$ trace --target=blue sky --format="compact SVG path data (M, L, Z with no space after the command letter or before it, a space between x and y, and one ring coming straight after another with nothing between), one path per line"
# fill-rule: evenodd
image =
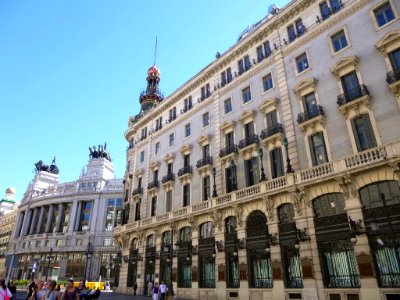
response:
M161 71L161 88L166 96L170 94L213 60L217 51L224 52L235 43L239 35L247 25L255 23L267 14L268 6L273 3L282 8L288 1L237 0L233 1L223 0L155 0L151 1L59 0L38 1L32 0L1 0L0 5L0 110L1 114L0 137L0 197L8 186L17 188L17 199L22 198L28 184L33 178L34 163L41 159L48 163L56 156L62 182L76 180L88 160L89 146L107 143L112 157L117 176L122 177L125 167L126 142L124 136L129 116L137 114L140 108L138 100L139 94L146 86L146 72L153 62L155 37L158 36L158 49L157 64Z

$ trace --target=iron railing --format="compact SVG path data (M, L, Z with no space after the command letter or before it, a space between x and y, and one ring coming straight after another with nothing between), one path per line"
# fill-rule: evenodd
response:
M192 166L188 165L189 166L184 166L183 168L179 169L178 174L179 177L184 175L187 174L192 174Z
M400 68L396 68L398 69L394 69L386 74L387 75L386 80L388 84L391 84L400 80Z
M242 149L246 147L254 144L258 144L259 143L259 139L257 134L250 134L249 136L239 141L239 146L238 144L239 149Z
M362 97L363 96L369 95L369 92L366 86L362 84L362 85L357 86L347 91L343 94L337 96L337 103L339 107L355 100Z
M139 187L137 188L132 191L132 196L141 195L143 192L143 188L141 187Z
M161 182L163 183L163 184L170 181L174 181L175 179L175 174L171 173L166 175L162 178Z
M293 244L282 244L281 247L281 252L283 256L284 268L284 272L285 284L286 288L303 288L303 280L301 262L299 254L299 251L295 248Z
M304 123L305 122L318 116L324 116L325 114L321 105L315 105L306 111L298 114L297 120L298 124Z
M221 149L219 155L221 158L226 156L232 153L237 153L238 151L237 145L231 145L225 148Z
M264 129L261 131L260 138L263 139L267 138L279 133L284 133L283 125L279 123L276 123L271 127Z
M159 187L159 182L158 180L154 180L148 184L148 189L157 188Z
M211 156L207 156L197 161L196 166L198 168L200 168L207 165L212 165L213 163L212 157Z

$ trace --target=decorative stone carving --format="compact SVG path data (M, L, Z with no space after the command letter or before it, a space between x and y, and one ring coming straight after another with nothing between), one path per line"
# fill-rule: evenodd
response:
M268 220L273 221L274 221L275 216L274 212L275 204L275 200L273 197L269 196L265 196L262 198L265 205L266 211L268 215Z
M188 221L188 222L191 226L193 231L198 231L198 226L199 226L197 221L193 216L189 218Z
M345 197L345 198L356 197L357 195L357 190L352 180L352 176L348 174L341 177L336 178L340 187Z
M306 202L306 191L302 188L296 187L292 192L293 203L297 213L300 217L302 214L303 202L308 206L312 205L311 204L309 200L307 203Z
M211 216L212 219L214 223L214 226L216 226L220 232L222 229L222 213L218 210L214 210Z
M235 213L235 214L237 221L238 227L242 227L243 225L243 209L241 205L238 205L234 207Z

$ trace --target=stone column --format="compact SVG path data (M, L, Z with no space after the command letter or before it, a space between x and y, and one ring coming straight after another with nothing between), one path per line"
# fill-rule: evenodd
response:
M44 207L42 206L40 209L39 217L36 230L36 234L40 234L41 232L41 228L43 220L44 211Z
M240 284L239 295L239 299L249 299L249 294L248 273L248 269L247 254L246 249L238 249L238 256L239 272ZM240 227L238 226L236 230L237 230L237 236L239 240L244 239L246 239L246 231L245 226Z
M17 238L19 237L21 233L22 227L26 213L25 211L21 212L20 212L18 216L18 220L17 225L15 228L16 228L14 235L15 238Z
M71 206L69 216L68 233L72 233L74 231L76 216L76 211L78 207L78 201L73 201Z
M226 272L227 268L226 269L225 251L221 251L216 250L215 267L215 272L216 288L217 298L220 299L226 298L225 287L226 289L226 280L227 276ZM215 230L215 240L217 241L221 241L225 246L225 243L224 232L223 227L221 223L221 231L216 225ZM220 281L219 274L221 270L221 279ZM222 272L224 272L224 276L222 276ZM219 222L224 223L222 220Z
M33 210L33 216L30 223L31 223L29 229L29 235L30 235L34 234L36 230L35 230L37 225L36 221L38 210L39 209L35 208Z
M61 232L61 228L63 216L64 210L64 206L62 203L58 205L58 211L56 225L56 232Z
M50 229L53 217L54 211L54 205L50 205L48 212L48 216L47 221L46 228L45 232L48 233L50 233Z
M27 209L25 213L25 216L23 222L21 236L25 236L27 233L27 232L29 225L31 214L32 213L31 210Z
M78 231L79 228L80 218L82 207L82 202L80 202L82 201L78 202L78 207L75 215L74 230L74 231Z

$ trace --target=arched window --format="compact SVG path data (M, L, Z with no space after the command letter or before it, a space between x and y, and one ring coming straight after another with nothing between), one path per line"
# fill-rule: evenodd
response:
M334 215L339 214L344 212L344 198L342 193L329 193L331 194L326 194L321 196L317 198L313 201L314 215L316 217L322 217Z
M214 237L214 226L213 222L206 222L200 225L200 238L205 238Z
M385 204L387 206L396 204L400 204L400 193L399 182L395 181L385 181L371 184L359 190L360 197L365 209L381 207Z
M287 203L286 204L282 204L282 205L278 207L278 211L279 223L281 224L285 224L294 222L294 209L293 204Z
M138 247L138 239L136 238L134 238L131 243L131 248L132 250L136 250Z
M225 219L225 247L226 269L226 288L240 288L240 282L238 256L238 244L236 228L237 226L237 220L235 216L231 216Z
M183 242L191 242L192 238L192 229L189 227L185 227L180 230L180 241Z
M267 219L264 213L258 210L256 210L250 214L247 220L247 224L246 228L247 238L260 237L267 237L268 231L267 223Z
M231 216L227 218L226 217L225 224L225 230L226 234L231 234L236 233L237 222L236 217Z
M172 241L172 231L165 231L164 233L163 231L162 238L162 245L164 246L171 245Z
M154 247L155 245L155 240L154 235L150 235L147 237L147 241L146 246L149 247Z

